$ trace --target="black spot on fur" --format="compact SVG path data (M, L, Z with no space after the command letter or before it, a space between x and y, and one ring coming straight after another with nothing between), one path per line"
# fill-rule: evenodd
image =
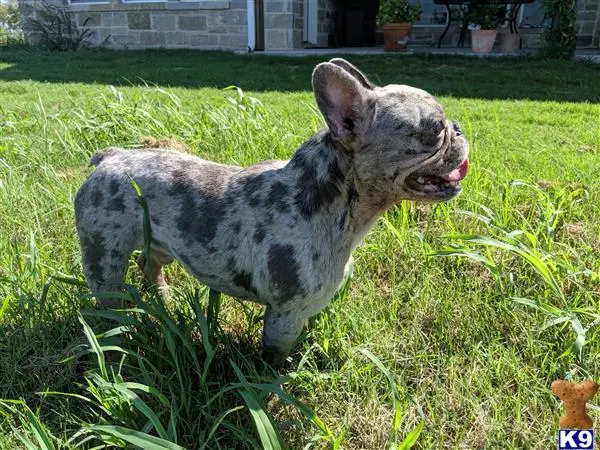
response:
M109 188L110 195L113 196L117 194L120 188L120 183L116 180L114 179L110 181Z
M167 194L171 196L175 196L185 194L188 190L189 178L186 172L181 169L173 171L173 176L171 185L167 192Z
M241 228L241 221L238 220L232 224L231 228L234 234L238 234L240 232Z
M100 190L96 189L92 192L91 197L91 201L93 206L95 207L99 207L103 199L103 194Z
M295 204L304 218L309 218L320 211L324 207L330 205L340 193L340 186L330 179L316 180L317 172L314 167L306 169L300 178L296 187L297 192L294 198Z
M122 257L123 255L123 253L121 251L114 249L111 252L111 258L118 259Z
M255 176L250 176L241 180L240 182L243 188L243 190L247 198L252 197L260 191L262 187L264 182L264 177L263 173Z
M121 228L121 224L116 222L112 224L112 228L116 230L116 229L120 229Z
M157 226L160 226L160 219L156 217L151 215L151 222Z
M342 183L345 177L344 174L338 164L337 160L333 160L329 162L328 166L328 170L331 180L335 183Z
M110 270L114 273L119 273L122 269L122 267L120 265L116 264L111 264L110 266Z
M219 225L224 217L226 212L223 206L223 199L213 193L199 190L190 181L186 181L187 174L182 171L177 171L170 194L174 196L181 197L181 205L179 210L179 214L176 219L176 225L181 234L181 236L189 241L194 240L207 248L216 234ZM214 251L213 248L208 248L209 251Z
M308 219L325 207L329 206L341 193L345 179L345 175L341 168L337 159L338 155L328 161L332 154L338 150L330 147L329 152L317 152L318 158L311 159L309 151L302 151L302 149L295 154L291 162L292 166L301 171L295 187L296 193L294 197L294 203L304 218ZM323 166L327 164L326 169L322 167L321 171L317 170L319 166Z
M83 243L82 248L84 260L87 264L90 276L98 283L104 283L103 269L101 263L106 253L104 245L104 237L99 233L95 233L90 236L83 237Z
M294 247L290 245L274 245L269 249L268 256L268 266L271 282L277 294L277 300L280 304L291 300L297 295L302 295L306 293L300 282L298 274L299 267L294 255Z
M251 197L250 198L248 203L250 207L255 208L261 205L261 198L259 194L258 194Z
M234 257L233 256L229 258L227 262L227 269L232 272L236 270L236 261Z
M253 284L252 275L250 272L242 271L234 271L233 276L233 282L238 286L255 295L257 295L257 291Z
M110 200L108 204L108 209L115 211L118 211L122 213L125 211L125 205L123 196L119 196L121 197L115 197Z
M289 196L289 187L279 181L272 184L267 199L268 204L276 208L279 212L283 213L287 213L289 211L290 207L287 200Z
M243 270L241 271L237 270L235 258L230 256L227 263L227 268L233 275L233 280L234 284L242 288L248 292L252 293L256 295L258 290L253 286L252 275L251 273Z
M319 261L317 260L321 257L320 256L319 252L314 252L312 256L312 258L313 262Z
M259 222L256 227L255 229L254 236L254 241L258 244L259 244L264 240L266 233L263 224Z

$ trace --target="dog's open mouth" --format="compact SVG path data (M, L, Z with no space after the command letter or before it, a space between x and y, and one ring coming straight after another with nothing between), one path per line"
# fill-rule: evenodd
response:
M417 172L408 176L405 181L406 185L412 190L436 197L451 197L457 194L460 190L459 182L466 177L469 165L468 159L465 159L459 167L448 173L443 175L439 175L429 174L425 172Z

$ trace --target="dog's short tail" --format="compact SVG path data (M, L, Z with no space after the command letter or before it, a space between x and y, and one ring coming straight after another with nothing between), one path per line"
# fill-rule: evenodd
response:
M110 147L99 150L90 158L89 164L94 166L98 166L103 159L107 157L112 155L121 150L121 149L114 147Z

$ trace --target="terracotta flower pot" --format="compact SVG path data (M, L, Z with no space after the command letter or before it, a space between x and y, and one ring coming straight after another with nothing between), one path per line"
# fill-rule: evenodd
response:
M513 33L501 33L499 41L499 48L501 52L506 53L511 53L515 52L519 49L520 39L520 35Z
M497 34L497 30L471 30L472 44L472 51L475 53L488 53L492 50L495 40Z
M409 34L412 28L412 25L408 23L399 23L395 24L383 24L384 44L384 52L406 52L409 39Z

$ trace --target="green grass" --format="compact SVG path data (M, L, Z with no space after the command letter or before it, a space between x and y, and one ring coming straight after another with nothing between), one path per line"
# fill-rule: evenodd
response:
M351 57L376 83L410 83L438 95L449 117L460 122L471 143L472 167L460 198L442 205L401 204L388 212L356 252L353 283L306 330L285 375L274 374L259 360L260 307L223 298L218 323L207 317L208 292L175 264L166 269L175 297L164 305L145 289L137 269L128 274L135 309L127 313L94 313L82 278L72 205L74 193L88 173L87 160L97 148L112 145L139 148L146 136L180 141L193 153L213 160L244 165L270 158L286 158L321 125L310 90L310 74L317 58L275 58L181 51L43 53L21 48L0 49L0 400L0 448L68 448L85 439L82 447L136 445L148 448L262 448L270 441L273 448L386 448L416 438L415 449L480 448L545 449L554 446L561 406L549 389L554 378L600 379L599 303L600 293L600 106L599 67L585 62L559 62L536 59L485 59L403 56ZM597 408L590 410L597 424L600 419ZM236 84L243 92L221 88Z

